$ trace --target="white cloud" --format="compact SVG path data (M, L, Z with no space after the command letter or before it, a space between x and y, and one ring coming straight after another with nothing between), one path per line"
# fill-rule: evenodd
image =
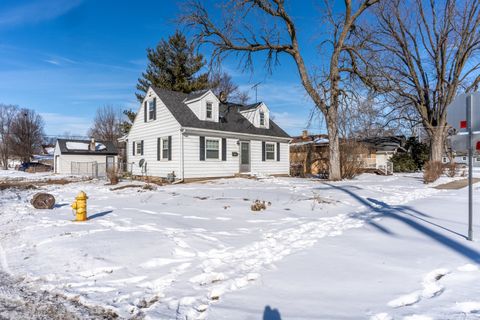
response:
M52 19L62 15L81 4L82 0L37 0L26 4L22 4L3 11L0 15L0 27L4 27L24 24L29 23L37 23L43 21Z

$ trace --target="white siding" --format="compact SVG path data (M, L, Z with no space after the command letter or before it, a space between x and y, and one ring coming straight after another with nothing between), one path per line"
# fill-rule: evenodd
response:
M222 162L221 157L222 152L220 143L220 160L205 159L204 161L200 161L200 138L196 135L188 135L184 137L185 156L185 178L214 177L220 177L233 176L239 172L240 164L240 152L237 144L238 138L227 138L227 160ZM277 154L275 149L275 160L270 160L262 161L262 141L258 140L250 140L251 156L251 172L265 174L289 174L290 167L289 162L289 147L288 143L280 143L280 161L276 161ZM239 156L232 156L233 152L239 153ZM209 135L205 135L207 140ZM274 141L276 149L277 144ZM241 139L246 141L247 139Z
M55 165L55 172L61 174L71 174L72 162L89 163L96 162L99 164L105 164L107 155L75 155L67 154L69 155L55 153L55 156L59 155L58 159ZM114 156L115 166L118 162L117 156Z
M127 156L128 170L132 169L133 174L138 175L142 174L139 164L140 159L145 159L147 171L147 175L165 177L174 170L177 177L181 177L181 167L180 126L173 116L152 89L149 89L145 99L148 100L156 97L157 101L156 112L156 120L144 123L144 114L143 101L128 136L127 149ZM157 160L157 138L172 136L172 147L171 156L172 160ZM138 154L135 149L135 155L132 154L132 142L143 141L144 145L143 155Z

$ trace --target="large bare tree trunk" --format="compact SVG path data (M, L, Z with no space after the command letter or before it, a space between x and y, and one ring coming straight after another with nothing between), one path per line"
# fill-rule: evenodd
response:
M327 118L330 118L327 122L327 128L329 140L329 180L337 181L342 179L341 173L340 158L340 152L338 132L338 111L332 107L327 114Z
M430 132L430 145L431 149L430 150L430 161L439 162L441 161L444 154L445 136L445 132L444 128L437 128Z

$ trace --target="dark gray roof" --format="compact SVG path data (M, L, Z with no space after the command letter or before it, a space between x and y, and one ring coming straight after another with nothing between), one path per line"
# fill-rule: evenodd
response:
M205 90L201 93L188 94L157 88L151 87L163 102L181 126L186 127L223 131L251 134L279 137L289 137L289 135L278 126L275 122L270 119L270 129L262 128L257 128L242 115L238 111L253 107L252 105L244 106L244 105L229 103L221 103L219 110L221 118L219 122L205 121L200 120L188 106L183 101L197 98L205 93Z
M83 143L90 144L90 140L66 139L57 139L57 142L59 145L60 150L62 154L67 154L90 155L119 155L116 146L112 142L108 141L96 141L94 142L103 144L107 148L99 150L90 150L67 148L67 142L79 143Z
M403 148L404 145L406 140L404 136L385 136L383 137L378 137L366 138L361 141L362 142L375 149L378 151L395 151L400 148Z

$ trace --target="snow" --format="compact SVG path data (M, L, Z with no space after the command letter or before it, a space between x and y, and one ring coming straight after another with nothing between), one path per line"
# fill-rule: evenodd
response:
M66 144L66 148L70 150L89 150L89 147L90 143L86 142L79 142L67 141ZM95 145L95 150L97 151L106 150L106 146L104 144L96 142Z
M423 183L420 174L395 175L386 177L366 174L354 180L331 183L311 179L259 177L255 179L223 179L202 183L167 185L150 191L134 188L112 191L105 181L94 180L62 185L42 186L40 190L2 190L0 196L0 268L32 288L45 289L89 306L99 305L127 318L144 315L147 319L260 319L262 314L279 314L282 319L453 319L478 312L480 303L479 243L466 241L466 190L439 190ZM87 192L89 221L82 223L74 222L70 204L80 190ZM28 202L37 191L48 191L57 198L57 206L52 210L34 210ZM0 179L47 179L53 176L0 171ZM265 211L250 212L250 204L256 200L271 202ZM475 234L480 235L480 227L475 225Z

